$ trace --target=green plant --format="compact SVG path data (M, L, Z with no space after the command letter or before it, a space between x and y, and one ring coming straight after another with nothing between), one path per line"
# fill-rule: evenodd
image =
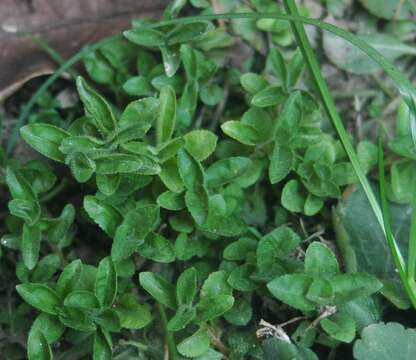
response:
M39 312L32 325L20 320L32 310L23 303L13 312L27 334L28 359L51 359L53 351L60 359L92 358L96 359L165 358L230 359L297 358L316 359L316 343L334 351L342 343L351 343L363 328L363 341L355 344L358 359L371 345L365 344L368 329L381 318L380 291L394 303L402 288L392 289L390 296L370 268L362 273L348 266L354 255L339 259L332 246L322 235L331 236L331 206L340 199L347 185L360 183L387 240L403 285L413 305L415 301L414 274L416 231L416 219L412 219L408 264L403 260L389 221L383 158L383 142L378 147L368 140L354 144L340 118L301 23L314 25L348 39L377 61L399 85L405 102L400 111L397 134L389 146L402 160L392 162L389 199L416 203L408 186L414 152L413 120L414 112L414 88L390 63L358 37L321 21L300 17L293 1L284 1L288 14L277 13L273 2L253 1L253 9L266 12L210 14L211 7L204 1L190 1L193 5L207 10L202 16L176 18L186 1L172 1L161 22L135 21L131 30L96 44L71 58L39 89L20 116L19 128L36 102L41 110L19 132L26 143L56 164L61 182L47 163L36 159L23 164L9 158L4 161L4 182L10 194L2 244L19 284L15 287L21 298ZM82 58L91 81L76 77L76 87L80 100L79 107L64 120L45 91L58 75ZM229 66L230 47L237 45L236 34L257 50L247 63ZM366 177L379 161L382 204L381 208ZM267 53L263 49L256 27L272 36ZM316 86L316 92L302 82L305 64ZM325 125L325 116L315 96L321 97L322 104L340 139ZM294 37L300 48L287 52L293 40L284 21L292 23ZM228 27L215 27L213 20L232 20ZM246 8L229 3L230 11L242 11ZM13 136L8 143L10 156L16 140ZM7 322L13 330L14 322L9 313Z

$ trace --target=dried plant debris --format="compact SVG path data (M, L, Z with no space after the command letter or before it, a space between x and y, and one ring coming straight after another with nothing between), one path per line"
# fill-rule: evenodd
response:
M64 1L42 0L2 0L0 4L0 66L1 70L0 79L0 99L5 98L19 88L28 80L37 76L53 72L56 67L55 62L33 41L32 36L39 35L53 48L65 58L72 55L86 44L90 44L105 36L115 34L129 27L132 19L138 17L159 17L168 0L140 1L126 0L122 1L102 0L68 0Z

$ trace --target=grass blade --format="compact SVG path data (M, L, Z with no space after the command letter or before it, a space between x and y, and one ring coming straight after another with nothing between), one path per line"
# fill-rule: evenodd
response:
M415 281L416 259L416 178L415 169L413 169L413 185L412 208L412 217L411 222L409 242L408 249L408 277L409 281Z
M294 22L292 22L292 28L299 47L300 47L307 65L321 98L322 102L351 162L368 199L374 213L385 235L396 266L399 272L401 280L412 303L416 308L416 295L409 283L407 278L406 265L400 250L394 237L390 221L389 211L385 188L384 163L383 147L381 140L379 147L379 158L380 188L382 209L380 207L373 191L351 142L350 141L346 130L320 70L320 67L302 24ZM287 11L291 15L299 15L294 0L283 0Z
M334 127L345 149L356 172L360 182L366 194L379 223L384 230L383 218L380 207L363 169L345 128L338 112L327 85L320 71L320 67L302 24L291 22L297 42L303 54L304 58L320 96L323 104ZM297 15L297 9L293 0L283 0L287 10L291 14Z
M394 238L392 227L390 219L390 212L388 204L387 196L386 191L386 186L384 158L384 153L383 140L381 135L380 135L378 147L378 163L379 183L380 197L381 205L383 216L383 220L386 234L386 238L390 247L396 249L391 252L400 254L400 250L398 248L397 243ZM406 274L406 270L404 267L403 274Z
M40 36L38 35L32 35L30 36L33 42L34 42L48 54L51 59L61 66L65 63L66 59L64 58ZM77 76L81 75L75 70L77 69L73 69L69 68L67 71L71 76L74 80Z
M386 191L386 184L384 164L384 158L383 141L382 136L380 136L378 150L379 183L381 203L381 206L383 214L383 219L386 232L386 238L396 265L399 271L400 278L408 296L414 308L416 308L416 292L413 275L410 277L411 270L410 266L414 259L409 260L415 256L415 239L412 240L412 231L414 237L414 233L415 219L415 212L413 211L411 230L411 236L409 240L409 256L408 269L399 267L398 264L399 260L396 255L401 253L394 238L390 217L390 213L388 203ZM413 265L413 274L414 272L414 263Z

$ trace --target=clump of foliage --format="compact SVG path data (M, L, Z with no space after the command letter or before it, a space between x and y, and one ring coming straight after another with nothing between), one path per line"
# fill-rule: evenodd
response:
M4 349L8 359L21 359L24 346L29 360L46 359L110 359L317 359L341 351L363 333L353 349L356 359L375 358L375 341L386 342L393 348L396 337L406 345L414 341L414 331L393 323L380 325L384 309L410 307L395 271L381 273L368 257L372 256L358 230L350 231L345 213L356 206L358 176L347 152L331 127L316 92L306 79L304 57L297 47L288 22L281 19L238 19L216 27L215 22L201 18L183 22L157 23L139 20L119 38L87 54L83 59L88 80L80 76L75 80L80 102L64 117L51 96L39 104L41 110L19 131L23 140L44 157L24 162L2 157L1 179L7 194L8 211L1 226L1 270L8 285L17 286L1 299L0 321L15 337L27 333L27 345L11 341ZM398 116L397 135L389 145L394 155L388 180L388 198L407 207L412 200L411 177L415 156L409 122L409 107L403 102ZM354 143L362 172L373 174L381 151L370 139ZM250 7L234 2L226 2L229 11L283 14L283 9L271 1L252 1ZM175 19L186 1L173 1L164 14L166 19ZM214 11L206 0L190 1L206 15ZM248 59L235 59L243 43L251 45ZM354 193L355 198L343 200L343 193ZM365 214L372 214L364 197ZM387 249L385 255L391 263L392 256ZM369 226L376 222L370 215Z

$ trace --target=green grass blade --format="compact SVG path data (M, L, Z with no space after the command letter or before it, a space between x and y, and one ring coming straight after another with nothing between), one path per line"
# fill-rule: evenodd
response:
M383 219L380 207L363 169L345 128L338 112L327 85L321 73L319 64L316 58L314 51L311 46L308 39L302 24L293 22L292 25L296 39L304 57L306 63L311 74L324 106L333 125L334 126L356 172L360 182L365 192L380 225L384 228ZM297 16L297 10L296 6L292 0L285 0L284 3L289 13Z
M415 281L416 259L416 176L416 172L413 168L413 185L412 208L412 215L410 233L408 249L408 277L410 281Z
M335 128L363 188L380 225L384 232L395 264L399 272L401 280L412 303L416 306L416 295L409 286L406 274L406 265L400 250L394 237L390 221L389 210L385 189L384 164L384 160L382 143L380 141L379 150L380 188L382 208L381 209L373 191L351 142L349 138L335 104L320 70L319 64L316 58L315 53L310 44L305 31L303 25L299 23L292 22L291 24L298 44L303 54L305 61L312 76L321 98L323 104L334 127ZM293 0L283 0L287 11L291 15L298 15L296 4Z
M34 42L48 54L51 59L61 66L65 63L66 59L62 57L58 51L57 51L46 42L42 37L38 35L33 35L35 36L31 36L32 41ZM74 69L69 68L67 71L71 76L74 80L77 76L81 75Z
M414 308L416 308L416 289L413 276L409 278L410 264L410 257L415 255L414 254L415 249L412 249L412 236L409 240L409 255L408 270L405 268L401 268L398 266L399 260L396 255L401 253L394 238L390 217L390 213L388 203L386 191L386 184L384 164L384 153L382 136L380 136L378 150L379 183L380 190L381 206L382 208L384 225L386 230L386 238L396 265L399 271L399 275L406 292ZM415 220L414 212L413 211L412 222L412 228L413 228ZM414 255L410 255L412 251ZM413 241L413 248L415 244Z
M386 192L386 186L384 158L384 152L382 136L380 136L378 148L378 165L379 179L380 197L381 205L383 216L383 220L386 232L386 237L389 245L392 250L392 253L400 253L397 243L394 238L391 222L390 212ZM406 270L405 267L401 273L406 274Z

